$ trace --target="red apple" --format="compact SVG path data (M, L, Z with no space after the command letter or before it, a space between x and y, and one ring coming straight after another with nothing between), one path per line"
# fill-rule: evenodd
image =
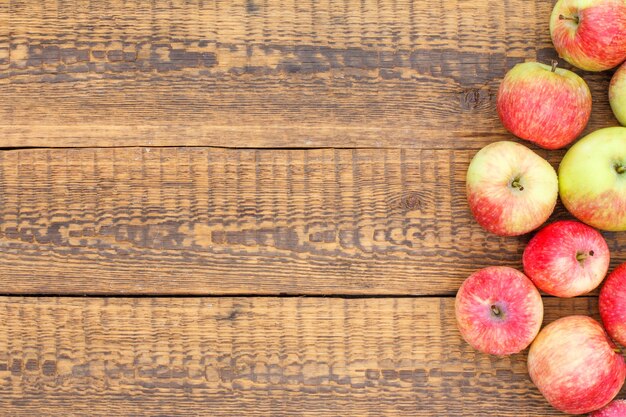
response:
M608 337L599 323L587 316L569 316L558 320L544 327L531 346L528 357L528 368L531 379L551 405L562 412L574 414L584 414L600 409L612 401L619 392L626 377L626 364L619 350Z
M589 417L626 417L626 400L614 400L609 405L602 409L595 412L591 413Z
M550 20L550 31L553 43L559 55L571 64L579 68L590 71L602 71L615 67L626 59L626 2L622 0L559 0L554 7Z
M471 161L467 174L467 195L470 208L478 223L487 230L498 235L508 236L521 235L537 228L547 220L555 207L558 191L558 181L555 171L548 162L523 145L514 142L502 141L489 144L478 152Z
M600 313L603 323L609 334L613 339L622 345L626 347L626 262L617 267L608 277L600 293L599 302Z
M558 221L547 226L538 232L530 241L523 253L524 272L534 283L538 288L551 295L562 297L573 297L587 293L594 289L602 282L609 268L610 256L609 249L603 236L596 230L582 223L575 221Z
M557 149L566 146L578 137L587 124L591 113L592 99L590 91L584 80L573 72L564 69L556 68L556 61L552 67L536 62L528 62L517 65L507 73L500 86L497 98L497 109L499 117L507 130L519 137L533 142L546 149Z
M543 304L540 294L533 284L523 273L508 267L487 267L476 272L466 279L458 291L455 302L456 318L462 337L474 348L482 352L498 355L507 355L519 352L527 347L537 335L543 319Z

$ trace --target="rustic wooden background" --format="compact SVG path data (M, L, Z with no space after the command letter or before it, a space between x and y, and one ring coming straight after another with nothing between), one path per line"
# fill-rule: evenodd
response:
M485 144L513 137L502 128L495 111L495 94L503 74L518 61L555 59L547 26L553 0L340 0L185 0L155 1L8 0L0 3L0 356L0 408L5 416L447 416L556 416L526 376L525 353L502 359L476 353L462 341L454 323L453 298L460 283L474 270L489 265L521 266L521 253L529 237L503 238L485 233L471 218L465 201L464 175L472 155ZM607 88L611 73L583 74L593 92L594 110L588 130L616 124L608 105ZM571 313L598 315L596 295L567 300L545 297L546 322ZM625 261L626 234L606 233L615 265ZM557 166L563 152L537 151ZM560 205L553 218L568 218Z

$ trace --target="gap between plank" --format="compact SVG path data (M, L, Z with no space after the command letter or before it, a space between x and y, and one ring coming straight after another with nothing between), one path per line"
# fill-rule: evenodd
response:
M482 147L461 147L457 148L445 147L383 147L333 147L329 146L309 147L236 147L209 145L162 145L158 146L150 145L143 146L139 145L120 145L118 146L105 146L65 147L43 146L4 147L0 147L0 152L7 152L25 150L60 150L83 149L138 149L149 148L154 149L165 148L214 149L239 150L260 151L283 150L305 151L306 150L414 150L427 151L442 150L465 151L478 151Z
M349 299L372 299L395 298L454 298L455 294L441 294L423 295L401 294L338 294L318 295L291 293L265 294L251 293L215 294L168 294L158 293L130 294L88 293L84 294L76 293L4 293L0 292L0 297L22 297L55 298L59 297L68 298L326 298Z
M0 293L0 297L18 297L25 298L29 297L38 298L182 298L285 298L311 298L322 299L326 298L339 299L413 299L436 298L455 298L456 294L435 294L425 295L403 294L335 294L325 295L293 294L289 293L269 294L240 293L228 294L162 294L158 293L152 294L105 294L91 293L87 294L65 293ZM586 299L598 298L598 295L584 295L575 298ZM542 294L542 298L559 298L550 295L546 295Z

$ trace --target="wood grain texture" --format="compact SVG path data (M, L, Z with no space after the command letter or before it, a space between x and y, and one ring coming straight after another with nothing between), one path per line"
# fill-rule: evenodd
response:
M4 414L16 417L55 416L282 416L464 416L493 415L508 417L563 415L550 408L528 379L525 353L503 358L478 354L463 342L455 326L453 298L405 299L223 298L168 299L26 298L0 298L0 404ZM545 299L547 322L568 314L597 314L596 298L565 300Z
M504 238L486 233L472 218L465 199L465 173L474 151L424 150L233 150L198 148L102 148L94 149L22 150L0 152L0 291L4 293L181 294L454 294L465 277L480 267L499 264L521 268L521 255L528 237ZM625 261L626 234L606 233L615 264ZM560 154L544 152L555 163ZM566 217L560 209L555 218Z
M9 0L0 5L0 87L4 96L0 104L0 147L37 146L207 145L229 147L356 147L475 148L507 135L495 113L495 95L502 76L516 63L526 60L548 61L556 57L549 38L548 20L553 0L383 0L343 1L255 0L89 1ZM589 130L616 123L608 106L607 89L610 73L584 74L593 92L594 108Z

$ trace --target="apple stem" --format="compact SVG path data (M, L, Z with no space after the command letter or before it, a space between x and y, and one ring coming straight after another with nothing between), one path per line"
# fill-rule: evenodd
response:
M577 16L571 16L559 15L559 20L569 20L575 22L577 25L579 22L579 20Z
M501 315L501 310L495 305L491 305L491 310L494 315L498 317Z
M512 181L511 186L514 188L516 188L523 192L524 188L521 184L519 178L516 178Z
M616 164L615 167L615 169L618 174L622 174L626 172L626 166L620 164Z
M554 60L552 60L551 65L552 63L551 72L555 72L558 65L558 61Z
M587 253L583 252L577 252L576 256L576 260L582 265L585 259L587 259L588 256L592 256L594 255L594 251L592 250Z

